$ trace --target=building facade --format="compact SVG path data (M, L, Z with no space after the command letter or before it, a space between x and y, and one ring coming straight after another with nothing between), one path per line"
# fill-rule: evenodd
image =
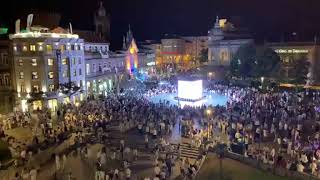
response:
M242 32L237 29L230 23L228 23L226 19L219 19L217 16L216 21L214 26L208 33L208 56L209 64L221 66L229 66L231 60L239 48L240 47L247 44L252 43L254 43L254 40L247 33L243 32Z
M14 106L14 95L13 86L14 82L12 78L12 62L10 59L10 54L9 41L7 40L0 40L0 103L0 114L3 113L11 112Z
M51 31L46 28L13 34L9 36L12 42L12 57L14 76L14 88L16 92L16 101L18 106L22 111L40 109L47 107L55 111L61 103L77 103L83 99L85 95L85 69L83 40L79 38L79 35L69 33L61 28L57 28Z
M186 40L186 54L188 54L192 57L190 58L197 63L200 63L199 60L201 57L203 51L207 51L208 49L208 36L184 36L186 37L182 37L182 39Z
M279 56L281 60L281 66L280 75L285 78L289 81L293 79L294 79L294 62L301 59L305 59L310 62L308 77L308 84L316 84L318 85L320 81L320 63L319 58L320 52L320 48L319 44L316 43L318 42L281 42L277 43L267 43L267 46L274 50Z

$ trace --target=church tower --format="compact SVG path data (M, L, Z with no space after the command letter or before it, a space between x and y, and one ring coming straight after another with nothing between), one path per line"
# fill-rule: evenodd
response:
M100 5L98 9L95 13L94 18L95 31L98 36L102 39L108 41L110 41L110 19L109 15L106 14L106 11L104 7L102 2L100 2Z

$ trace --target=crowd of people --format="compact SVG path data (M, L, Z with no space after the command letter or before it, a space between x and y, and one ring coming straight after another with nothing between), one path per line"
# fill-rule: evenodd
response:
M305 91L297 93L288 91L274 92L261 92L253 88L227 87L216 85L209 90L224 94L230 97L225 109L216 114L214 123L221 135L227 135L230 149L236 152L274 167L286 169L290 171L306 172L316 176L320 175L318 166L320 162L319 137L319 113L320 97L319 92L313 92Z
M229 150L274 167L285 169L289 172L294 171L309 173L315 176L320 175L320 114L320 93L311 91L296 92L284 91L275 92L271 91L263 92L253 88L242 88L213 84L208 86L206 91L227 96L228 100L225 106L209 107L205 106L195 107L188 106L180 107L164 101L157 103L151 102L148 97L161 93L171 93L176 92L177 88L173 83L146 91L143 95L134 91L120 95L112 95L99 99L89 99L78 106L69 104L63 105L55 113L56 123L49 110L44 109L31 113L23 113L17 112L10 118L4 118L0 128L0 137L9 142L12 154L15 159L14 165L25 167L15 176L25 179L31 178L36 179L36 170L33 164L33 157L50 147L59 145L63 143L67 144L67 151L52 155L56 171L64 170L69 154L75 154L91 166L94 167L95 179L99 180L114 179L130 179L137 172L131 172L132 164L140 159L140 154L145 153L152 154L154 169L153 176L144 179L165 179L173 175L173 166L178 165L182 176L192 178L198 169L199 162L193 163L187 158L181 157L180 145L171 143L170 138L176 126L178 126L179 135L189 138L192 146L203 150L203 155L208 149L204 143L211 140L217 143L227 143ZM19 143L13 138L5 135L5 131L17 127L31 127L33 138L30 144L23 142ZM131 131L137 131L139 139L132 142L124 135ZM93 154L92 149L92 144L101 144L99 151ZM115 137L110 127L115 127L119 137ZM209 108L212 112L208 113Z

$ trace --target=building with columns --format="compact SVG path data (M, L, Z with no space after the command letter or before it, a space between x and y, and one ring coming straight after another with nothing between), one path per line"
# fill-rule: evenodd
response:
M250 43L254 43L253 39L250 35L245 32L243 32L235 27L225 19L219 19L219 17L217 17L214 26L208 33L208 58L209 64L213 65L224 66L229 66L232 58L235 54L239 48L239 47Z

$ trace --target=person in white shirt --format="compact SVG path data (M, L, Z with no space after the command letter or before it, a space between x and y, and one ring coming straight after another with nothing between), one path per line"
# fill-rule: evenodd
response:
M305 167L303 166L301 162L300 161L297 165L297 171L299 172L303 172Z
M36 180L37 178L37 170L34 168L33 167L30 171L30 180Z
M317 164L314 160L310 165L312 175L316 175L317 173Z
M128 168L126 168L125 171L126 179L129 180L131 177L131 170Z
M55 157L56 171L59 171L60 169L60 158L58 154L56 154Z
M157 164L154 169L155 176L159 178L160 178L160 173L161 171L159 166Z

